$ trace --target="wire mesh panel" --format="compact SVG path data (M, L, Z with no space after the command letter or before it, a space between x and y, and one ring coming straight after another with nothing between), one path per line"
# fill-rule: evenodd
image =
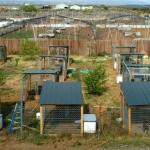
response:
M148 67L129 67L126 65L124 65L123 68L123 77L124 81L131 81L129 80L136 81L150 81L150 68Z
M63 55L67 56L68 54L68 47L64 46L49 46L49 55Z
M81 120L80 111L80 106L63 106L56 105L58 106L45 106L44 115L45 113L44 120L44 133L54 134L61 133L80 133L80 118Z
M146 133L144 132L150 133L150 106L144 106L146 107L142 106L144 107L140 106L136 106L138 107L133 107L131 112L131 116L132 130L133 133Z

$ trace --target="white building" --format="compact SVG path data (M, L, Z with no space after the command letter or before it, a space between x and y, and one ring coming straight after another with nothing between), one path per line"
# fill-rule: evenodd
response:
M13 11L18 10L20 9L17 7L11 7L10 10L15 10Z
M70 6L70 9L73 10L80 10L81 8L81 7L77 5L74 5Z
M67 9L69 6L65 4L57 4L55 8L55 9L60 10Z
M93 6L82 6L82 8L80 9L85 10L92 10L93 8Z

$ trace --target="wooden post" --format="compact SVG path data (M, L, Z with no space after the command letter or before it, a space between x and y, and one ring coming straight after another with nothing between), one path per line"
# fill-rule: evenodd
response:
M84 113L83 108L83 104L81 107L81 123L80 121L81 129L81 136L83 136L84 129L83 124L83 115Z
M46 61L44 56L44 69L46 69L46 65L45 61Z
M31 73L29 76L29 90L31 90Z
M63 81L65 81L66 77L66 68L64 60L63 63L63 67L62 71L63 71L62 75L63 77Z
M130 136L131 133L131 107L129 105L128 110L128 132Z
M121 105L123 105L119 108L123 109L120 111L123 123L123 129L125 126L125 121L124 123L125 115L124 117L125 110L124 112L125 107L124 106L125 105L124 98L122 98Z
M43 106L40 106L40 134L43 134Z

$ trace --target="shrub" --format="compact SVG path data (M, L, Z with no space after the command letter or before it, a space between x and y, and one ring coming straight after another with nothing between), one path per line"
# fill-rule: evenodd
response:
M37 57L35 56L39 54L39 49L37 43L34 41L32 41L27 39L21 43L21 48L20 55L26 59L29 60L35 59Z
M2 70L0 70L0 85L3 83L6 78L7 78L8 74L6 71Z
M99 57L97 56L103 57L111 55L110 54L104 51L96 53L92 53L91 56L97 57L95 56Z
M89 71L85 76L84 80L89 94L102 95L106 88L105 87L106 78L107 78L104 66L101 64L97 66L96 66L94 70Z
M76 69L72 74L72 78L76 80L77 81L81 81L81 78L80 69Z
M36 6L32 5L25 5L21 6L21 9L26 12L36 12L37 10Z

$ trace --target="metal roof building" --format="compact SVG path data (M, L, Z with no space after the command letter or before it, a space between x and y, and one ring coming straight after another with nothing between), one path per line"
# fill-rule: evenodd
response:
M40 133L42 134L46 133L51 134L59 134L63 133L76 134L83 134L83 100L81 83L77 82L58 82L46 81L42 89L40 99Z
M82 92L81 83L73 82L58 82L46 81L43 87L40 98L40 104L43 105L75 105L79 105L83 104L83 99Z
M147 132L145 133L149 133L150 119L150 82L124 82L121 84L122 94L122 100L121 105L122 111L121 115L123 119L123 127L127 129L128 129L129 134L134 133L139 133L141 134Z
M146 105L150 105L150 82L132 82L134 83L128 82L124 82L126 83L122 83L122 88L124 95L125 100L128 105L131 106L138 106L138 105L142 106Z

